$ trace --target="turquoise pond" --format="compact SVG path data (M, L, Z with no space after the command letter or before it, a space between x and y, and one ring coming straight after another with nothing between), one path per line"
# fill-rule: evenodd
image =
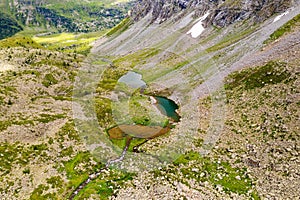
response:
M157 103L156 105L162 114L169 117L170 118L174 121L177 122L180 120L180 117L176 111L179 107L175 102L165 97L159 96L152 96L156 99ZM128 86L135 89L144 89L148 86L147 85L142 79L142 75L138 73L131 71L128 72L118 80L118 82L123 83L124 83Z
M158 96L154 96L154 97L157 101L157 106L158 108L162 113L163 114L171 118L176 122L178 122L180 119L180 117L176 111L179 107L175 102L165 97Z

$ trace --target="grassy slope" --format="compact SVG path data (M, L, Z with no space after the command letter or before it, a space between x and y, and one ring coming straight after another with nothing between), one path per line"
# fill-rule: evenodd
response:
M33 48L38 49L43 47L37 43L29 37L25 36L14 36L9 38L1 40L0 43L0 47L4 48L17 47Z
M278 29L273 33L271 34L269 39L265 41L264 40L264 44L268 44L273 42L277 40L283 36L289 33L294 31L296 27L300 25L300 14L296 16L288 22Z
M9 199L13 198L24 199L66 199L70 194L89 174L102 167L101 163L96 162L90 153L86 151L74 128L71 110L72 85L78 69L84 56L72 52L77 51L82 54L77 48L59 51L54 51L59 47L63 47L67 39L74 39L73 44L84 44L94 40L99 37L99 33L93 33L77 35L64 33L62 34L30 39L32 38L21 35L5 39L0 41L0 68L7 65L13 66L13 71L0 71L1 82L0 91L0 130L1 134L0 149L1 162L0 166L1 180L4 185L1 185L0 196ZM133 174L124 173L116 170L108 170L101 178L94 181L81 193L76 197L78 200L101 192L102 199L106 199L115 193L116 189L126 181L132 179ZM22 136L15 137L18 129L22 129ZM29 182L26 187L19 188L23 181ZM47 40L48 47L40 46ZM17 109L21 104L23 109Z
M80 34L70 33L66 33L54 34L47 36L34 36L32 39L37 43L43 46L48 49L52 50L56 50L69 53L78 53L82 54L87 55L92 46L92 43L104 34L107 31L99 31L101 32L84 33Z
M0 118L1 139L0 144L1 166L1 197L8 199L14 198L39 199L53 198L58 199L66 198L67 193L69 192L68 188L76 186L76 181L67 182L68 179L73 180L73 178L64 176L64 173L70 174L70 164L76 155L81 155L84 150L79 141L78 135L75 131L70 114L71 106L72 84L76 70L83 56L76 55L77 59L74 59L75 54L64 54L43 49L38 45L31 47L33 41L16 38L10 38L7 40L3 40L0 48L1 66L8 63L14 66L14 71L8 71L0 72L1 79L0 94L1 120ZM85 173L78 173L74 167L85 162L88 167L84 170L91 170L95 164L88 162L93 158L86 153L84 161L79 159L72 169L79 176L83 177ZM23 181L30 183L25 187L19 188ZM51 193L42 194L42 192L47 190L53 188ZM22 135L18 134L18 129L22 130ZM17 109L21 104L23 109ZM58 161L53 164L52 160ZM38 184L33 183L39 180ZM5 152L15 152L8 154ZM4 47L3 43L8 47ZM14 158L10 157L14 154ZM15 190L18 192L10 192Z
M288 59L280 61L271 61L265 65L243 70L232 74L228 77L226 87L228 112L225 121L226 126L222 135L218 143L218 147L211 156L228 161L232 164L241 168L247 167L250 176L257 180L259 184L254 187L264 199L276 187L277 193L271 195L277 198L279 194L292 198L296 198L296 192L291 192L293 187L296 187L294 180L297 165L293 157L297 151L299 133L297 133L297 108L299 103L297 99L292 97L300 90L297 84L299 77L296 71L296 67L300 61L298 60L286 63ZM201 101L201 108L203 112L210 110L205 101ZM284 186L278 189L278 183L273 181L278 180ZM268 179L268 174L271 174L272 178ZM202 127L207 127L204 121ZM205 128L201 131L205 132ZM258 167L255 163L259 163Z

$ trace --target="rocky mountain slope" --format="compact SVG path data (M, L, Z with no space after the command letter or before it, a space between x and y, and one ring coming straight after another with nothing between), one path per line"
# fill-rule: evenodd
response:
M210 11L210 15L207 19L207 23L219 27L223 27L232 23L252 18L254 22L260 22L272 16L273 14L282 12L286 10L290 7L293 1L292 0L284 1L286 0L270 1L261 1L257 0L253 1L246 0L232 1L217 0L213 1L209 0L199 0L195 1L187 0L170 0L154 1L140 0L137 4L133 10L133 16L135 20L137 20L145 16L150 12L152 16L152 22L157 21L155 22L160 23L170 18L175 15L179 12L185 10L189 12L194 9L195 13L194 16L198 17L204 15L206 11Z
M295 137L299 136L298 125L294 126L297 120L297 99L299 54L299 2L281 1L197 1L140 1L132 15L136 23L113 38L103 39L93 48L94 53L112 61L115 66L140 73L149 87L149 92L169 97L180 105L179 112L183 118L168 136L161 137L143 145L142 149L149 154L161 156L167 163L175 159L172 164L165 166L160 162L159 173L151 168L158 168L154 160L148 161L129 156L118 167L134 172L136 166L142 173L121 190L117 199L129 199L133 197L143 199L153 198L158 199L165 198L180 199L180 197L191 199L199 199L207 197L211 199L231 198L235 199L284 198L295 199L300 190L292 191L299 178L298 174L298 142ZM225 165L242 169L247 169L243 176L231 174L230 169L224 172ZM210 163L193 157L195 152L208 157L210 162L218 163L216 172ZM106 152L100 146L94 155L100 157L99 152ZM238 73L231 73L244 68L248 69ZM249 187L237 182L249 182ZM182 158L177 156L185 153L186 157ZM284 172L284 168L292 170ZM140 168L147 168L146 172ZM179 161L179 167L175 164Z
M300 28L299 13L300 3L296 1L230 1L206 1L170 0L151 1L141 0L135 7L128 18L96 41L90 54L85 56L73 52L50 50L27 37L11 38L0 41L0 178L0 196L4 199L70 199L123 199L297 199L299 195L299 100ZM133 152L132 145L121 162L109 163L120 156L126 141L125 137L115 141L110 140L107 130L118 124L117 115L128 112L126 118L135 117L136 112L142 116L150 114L140 110L139 98L147 99L144 95L165 96L179 105L180 122L173 123L169 133L150 140L140 146L138 152ZM117 81L130 70L140 74L147 87L142 90L124 91L124 86ZM113 102L119 99L125 102L129 96L128 111L125 103L119 108ZM133 139L133 144L140 144L140 139ZM84 182L84 187L79 186Z

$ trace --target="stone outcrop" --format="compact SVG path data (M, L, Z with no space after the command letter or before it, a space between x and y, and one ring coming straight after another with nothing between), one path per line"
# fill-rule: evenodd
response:
M134 8L133 7L132 14L133 18L137 21L145 16L150 12L152 12L152 21L150 22L156 22L160 23L166 20L174 15L174 14L179 12L189 7L189 2L190 4L191 0L158 0L154 1L148 0L139 0Z
M212 24L218 27L223 27L233 23L237 21L241 21L243 20L250 19L254 22L261 22L276 13L283 12L288 9L291 5L292 0L274 0L276 1L268 0L242 0L238 1L232 1L229 3L225 2L218 5L218 6L214 11L210 19Z
M254 22L260 22L268 18L276 13L282 12L292 6L293 1L291 0L241 0L237 1L227 0L180 0L158 0L154 1L150 0L139 0L136 5L133 9L132 14L133 19L136 21L151 13L152 16L151 23L162 23L168 19L181 12L190 12L195 11L194 17L198 17L204 15L208 11L210 11L210 16L206 19L206 24L211 24L218 27L224 27L237 21L241 21L243 20L250 19Z

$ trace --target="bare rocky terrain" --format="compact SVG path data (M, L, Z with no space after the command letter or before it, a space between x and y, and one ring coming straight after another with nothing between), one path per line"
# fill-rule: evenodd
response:
M37 186L47 183L47 179L57 176L57 180L63 181L61 174L57 170L57 164L69 158L62 155L62 151L70 150L76 152L83 149L79 142L71 128L72 124L71 100L72 84L75 74L74 70L80 66L80 60L83 58L74 59L74 55L66 55L59 52L54 52L38 49L28 49L20 47L15 48L1 49L1 59L5 64L1 65L2 69L7 69L1 72L1 124L1 169L1 197L4 199L29 199L30 195ZM62 130L70 128L73 132L66 132L61 136ZM6 66L14 66L9 68Z
M244 70L230 74L225 83L226 99L226 115L224 119L225 125L217 143L207 157L217 163L227 162L237 169L246 169L243 175L250 178L253 184L246 194L235 194L226 192L226 187L219 185L214 186L209 182L199 181L198 177L209 176L210 170L204 167L202 162L190 161L188 165L169 165L165 168L157 169L161 172L148 172L140 174L120 191L115 199L185 199L246 199L259 198L250 193L254 191L263 199L295 199L299 197L300 191L297 186L299 182L299 122L299 79L299 63L300 45L296 41L300 38L298 26L294 32L265 47L250 58L242 61ZM198 140L203 141L208 131L213 113L211 98L203 97L199 102L200 122ZM171 135L157 139L151 144L143 145L144 150L153 149L153 146L160 146L169 140L173 141ZM260 84L260 76L269 80L267 75L273 73L280 78L284 77L284 72L289 74L279 82ZM246 74L250 76L264 65L274 66L268 70L276 70L264 73L260 72L255 79L250 79ZM186 146L186 150L198 152L202 150L202 145L194 142L193 146ZM224 172L221 165L220 170L214 177L221 180L229 174ZM259 85L249 89L244 89L252 80ZM239 181L244 179L237 174L232 181ZM240 74L242 79L237 80ZM189 174L184 170L190 170Z
M215 9L216 5L198 7L188 1L181 1L174 7L170 15L166 15L168 1L163 1L162 13L153 13L147 10L136 17L134 22L115 28L110 35L103 36L95 43L91 53L87 56L25 45L0 47L0 198L5 199L69 199L73 193L72 199L253 199L298 199L300 194L299 127L299 84L300 46L299 5L297 1L282 6L264 18L259 11L254 18L241 18L220 28L208 25L219 21L211 15L203 32L197 39L186 34L197 21L197 17L210 9ZM125 141L122 137L112 142L107 130L117 125L116 114L123 114L118 109L126 106L113 107L111 103L122 90L115 85L118 79L130 70L139 73L147 84L144 94L168 97L179 105L180 122L174 123L169 133L151 139L139 147L139 152L132 152L132 145L122 161L113 163L121 154ZM133 123L126 125L132 127L150 111L140 110L139 99L131 97L130 115L123 118L137 117ZM225 11L236 5L220 3L220 10ZM278 21L274 22L275 17L286 10L290 11ZM270 40L277 31L284 33L277 38ZM148 2L149 9L155 9L156 5ZM139 144L139 140L133 138L133 145ZM231 19L237 13L230 13L227 18ZM87 183L79 189L81 183Z

